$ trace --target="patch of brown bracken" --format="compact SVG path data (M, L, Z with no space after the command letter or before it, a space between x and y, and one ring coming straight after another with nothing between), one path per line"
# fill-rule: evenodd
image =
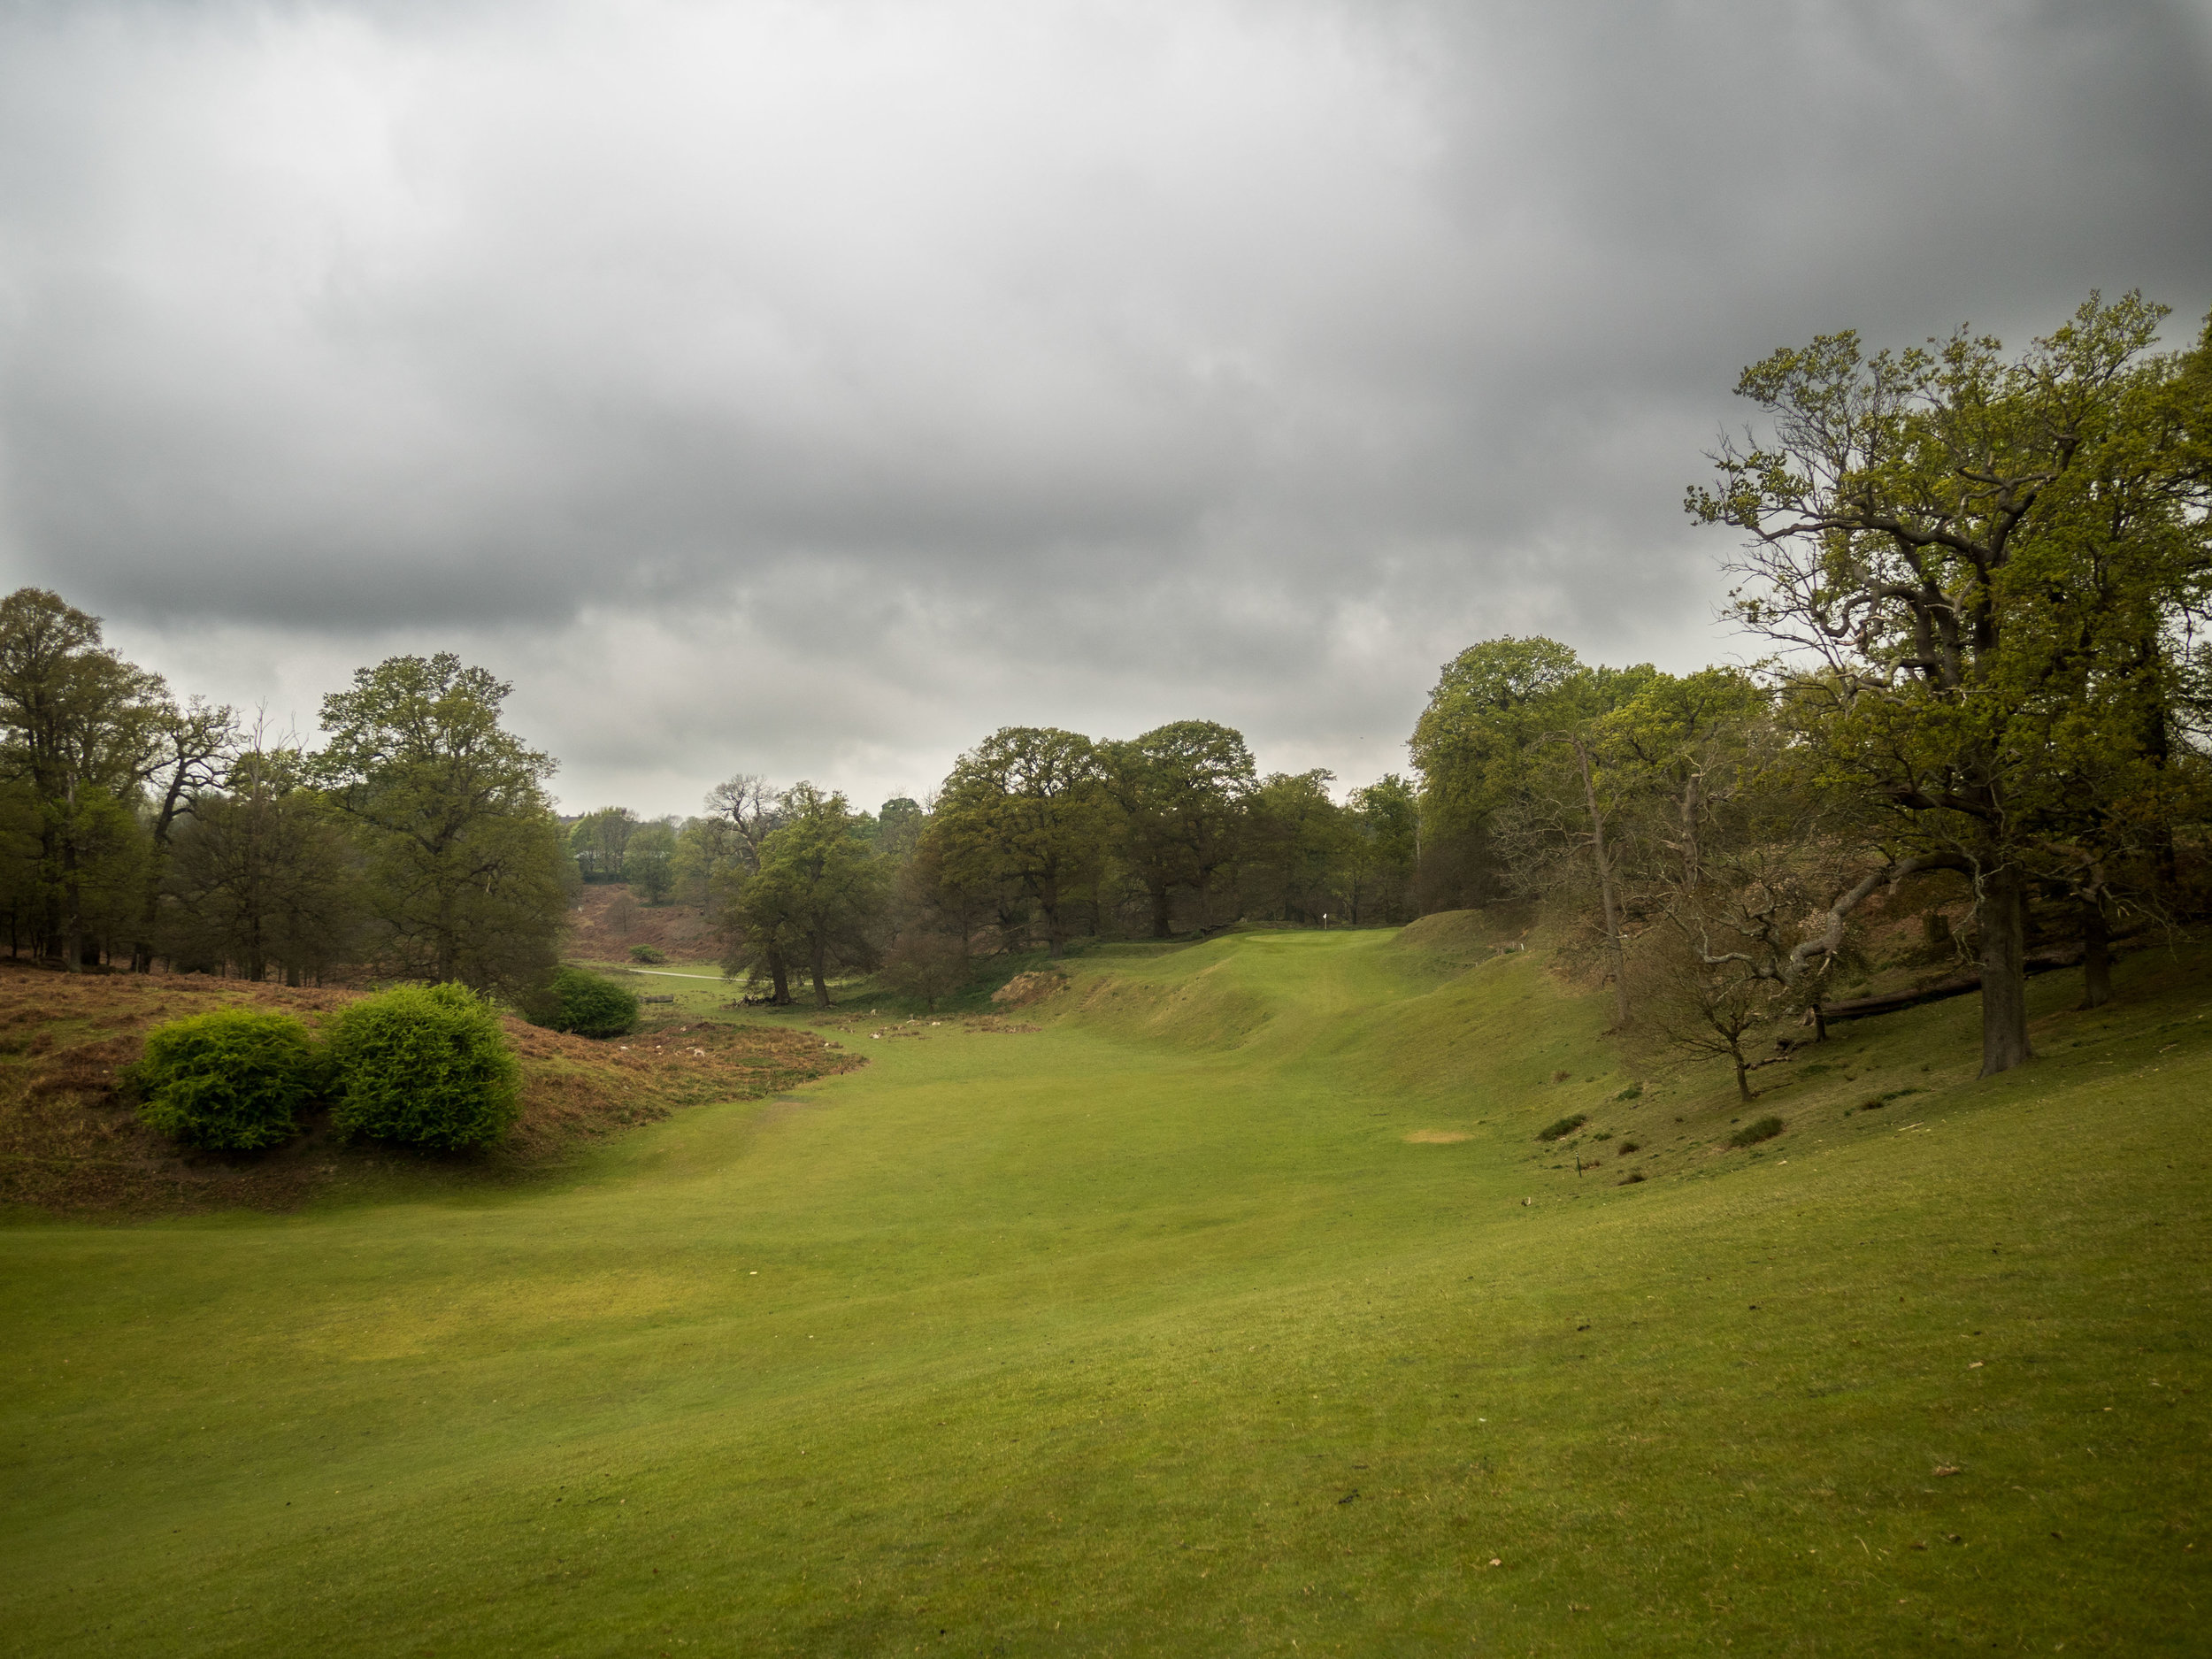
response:
M319 1107L304 1115L302 1136L268 1153L235 1157L181 1148L139 1123L118 1075L142 1055L146 1031L165 1020L220 1006L254 1005L296 1013L311 1026L363 993L342 988L296 988L195 975L69 974L0 959L0 1202L62 1211L161 1212L234 1207L287 1210L319 1194L416 1170L452 1183L511 1181L559 1164L583 1144L694 1104L758 1098L867 1063L807 1032L717 1023L664 1027L607 1042L579 1038L505 1019L526 1078L520 1120L501 1145L473 1155L426 1155L339 1139Z
M1047 969L1017 974L992 995L991 1001L997 1007L1010 1010L1046 1000L1068 988L1067 974L1058 969Z

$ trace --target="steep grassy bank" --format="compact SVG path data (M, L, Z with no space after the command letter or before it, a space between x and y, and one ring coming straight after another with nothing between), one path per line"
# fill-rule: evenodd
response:
M1787 1128L1753 1150L1720 1149L1742 1112L1724 1079L1632 1075L1601 1037L1601 1010L1561 993L1538 961L1360 933L1244 935L1168 956L1102 953L1016 1029L915 1023L840 1033L875 1064L775 1102L696 1108L612 1142L558 1187L118 1227L32 1219L0 1233L9 1493L0 1647L20 1653L839 1653L1915 1652L1957 1644L2047 1652L2193 1650L2202 1595L2209 1004L2200 961L2149 956L2124 964L2121 1006L2078 1017L2055 980L2034 986L2045 1062L1988 1085L1974 1082L1970 998L1861 1026L1766 1102ZM1581 1112L1582 1130L1540 1144L1539 1128Z

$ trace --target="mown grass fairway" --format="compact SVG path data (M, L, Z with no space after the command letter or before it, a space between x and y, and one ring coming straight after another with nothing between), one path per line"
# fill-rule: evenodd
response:
M176 1223L89 1225L28 1218L3 1233L8 1483L0 1643L21 1655L1625 1653L2204 1650L2208 1190L2212 1000L2196 959L2147 955L2124 965L2118 1007L2079 1017L2066 975L2035 983L2042 1062L1977 1084L1971 997L1848 1029L1812 1071L1758 1103L1790 1126L1755 1153L1713 1150L1742 1110L1717 1075L1656 1086L1629 1102L1595 1003L1566 997L1530 956L1469 968L1367 933L1242 935L1172 955L1092 957L1028 1034L923 1023L840 1033L875 1064L778 1102L692 1109L540 1189ZM1581 1138L1540 1148L1535 1130L1571 1110L1593 1115Z

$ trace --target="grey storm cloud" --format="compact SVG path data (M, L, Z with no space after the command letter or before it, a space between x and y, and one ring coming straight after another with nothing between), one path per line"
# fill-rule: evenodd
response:
M1188 714L1242 725L1270 766L1329 765L1356 781L1393 766L1440 661L1477 637L1540 629L1595 657L1693 665L1736 649L1712 620L1721 546L1679 515L1743 362L1838 326L1903 342L1970 322L2017 341L2052 326L2093 289L2140 288L2177 306L2176 338L2212 304L2212 12L2200 5L940 4L17 6L0 13L0 554L11 580L55 585L178 684L312 722L316 696L389 650L455 649L514 680L517 725L565 759L564 799L680 810L731 770L814 776L872 799L930 787L956 751L999 724L1046 721L1118 734Z

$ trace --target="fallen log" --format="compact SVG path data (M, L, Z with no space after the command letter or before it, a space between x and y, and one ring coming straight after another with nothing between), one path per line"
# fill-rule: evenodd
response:
M1955 976L1908 990L1833 1003L1816 1003L1812 1011L1815 1023L1819 1025L1900 1011L1904 1009L1980 991L1981 974L1975 972ZM2028 976L2081 965L2084 946L2077 941L2030 953L2024 960L2024 971Z

